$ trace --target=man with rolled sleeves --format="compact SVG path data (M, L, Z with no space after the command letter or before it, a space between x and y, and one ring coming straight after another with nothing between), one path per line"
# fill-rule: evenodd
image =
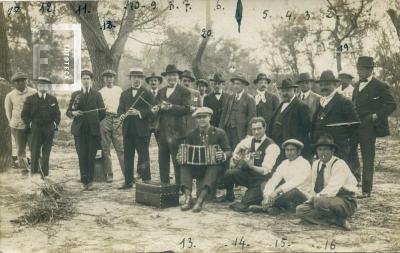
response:
M124 153L124 160L125 170L124 174L125 180L124 184L118 189L127 189L133 187L134 179L134 155L136 150L138 154L138 171L143 181L150 180L151 178L150 165L149 148L150 122L152 115L151 109L154 104L154 98L150 91L143 87L145 75L143 74L143 70L139 68L132 68L130 71L129 76L131 83L131 87L124 91L121 95L117 112L122 122Z
M66 114L69 118L73 119L71 127L71 132L74 136L76 150L78 155L81 181L85 190L92 190L93 188L94 164L97 150L101 148L100 125L100 121L104 119L106 115L104 103L101 94L92 88L93 74L90 70L85 69L81 71L81 80L82 86L81 90L73 92L71 98Z
M299 86L300 90L298 94L298 98L303 102L308 105L310 114L310 118L311 120L313 115L317 109L318 108L321 96L317 94L311 90L312 84L314 83L314 79L312 79L309 73L300 73L299 78L296 82Z
M261 73L257 75L257 77L253 82L257 87L255 98L257 117L263 117L268 125L270 121L274 112L277 108L279 105L279 97L274 94L267 91L267 86L271 83L271 79L268 78L266 74L262 73Z
M210 84L213 89L213 91L209 94L204 97L204 101L203 106L211 108L213 111L210 122L212 126L218 127L219 126L222 110L222 109L227 101L228 95L224 90L224 85L225 81L222 76L221 74L217 73L209 80Z
M54 133L57 129L60 122L60 111L56 97L49 94L51 90L51 82L49 78L43 77L39 77L37 81L37 93L28 97L25 101L21 116L26 125L31 129L32 138L31 143L31 174L40 173L42 177L47 177L49 174L49 162L50 154L53 142ZM39 166L39 160L41 163Z
M106 116L100 123L101 143L105 165L106 179L107 182L113 182L113 175L111 153L111 143L112 143L117 154L117 155L122 173L124 173L124 151L122 137L122 133L121 128L118 128L119 123L119 118L117 112L118 104L122 91L120 87L115 85L114 83L116 72L111 69L106 69L108 70L103 71L102 76L104 84L103 88L99 90L104 102L106 110Z
M216 153L216 160L220 162L220 164L214 165L181 165L181 189L185 196L185 200L181 208L183 212L192 208L191 198L193 178L204 181L202 182L201 189L197 191L201 193L197 196L197 200L193 208L193 212L200 212L202 209L202 205L206 197L215 186L218 174L223 168L222 163L230 158L231 154L231 151L227 137L223 130L210 125L210 120L213 113L212 109L205 107L200 107L193 113L193 117L195 117L198 123L198 127L187 136L184 141L186 144L203 146L214 145L220 146ZM178 152L178 157L182 156L182 154Z
M360 80L355 86L352 99L361 122L361 124L352 142L352 156L355 161L352 166L353 173L358 173L360 166L357 155L357 148L359 143L360 145L363 164L362 177L362 194L361 198L370 197L372 189L373 180L376 138L388 136L389 134L388 116L396 109L396 105L390 87L385 83L377 79L373 75L374 61L372 57L364 56L359 56L357 63L357 70Z
M21 169L23 169L23 173L29 173L29 166L26 155L26 145L30 146L30 139L31 135L28 129L28 126L24 122L21 117L21 113L23 109L24 103L28 97L38 92L34 88L27 87L27 82L28 78L27 74L21 72L17 72L10 78L15 88L10 92L6 95L4 105L5 110L13 138L14 138L17 151L18 162Z

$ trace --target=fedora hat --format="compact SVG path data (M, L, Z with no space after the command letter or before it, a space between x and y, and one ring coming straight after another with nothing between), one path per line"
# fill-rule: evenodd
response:
M132 76L145 77L144 73L142 68L131 68L129 71L129 75L127 76Z
M334 148L336 151L338 148L338 147L334 142L334 140L332 136L328 134L324 134L320 135L316 143L312 144L312 145L315 149L320 146L328 146Z
M81 76L85 75L89 75L92 79L94 75L93 74L91 70L87 69L82 69L81 72Z
M305 82L314 81L313 77L312 79L309 73L300 73L299 78L296 82L297 83L301 83Z
M225 82L225 81L222 76L223 75L219 73L215 73L214 76L209 80L217 83L221 83Z
M28 79L27 73L26 75L24 72L17 72L11 77L11 81L13 82L19 80L24 80Z
M151 75L146 77L145 79L146 83L150 83L149 82L151 78L155 78L159 80L160 83L162 83L163 79L162 77L157 75L153 72Z
M195 78L190 70L184 70L181 75L181 78L185 77L191 80L191 82L194 82L195 80Z
M246 79L243 74L238 74L236 75L229 80L233 82L236 80L240 81L247 86L250 84Z
M107 69L103 71L101 75L104 76L116 76L116 72L114 70L110 69Z
M366 56L361 56L358 58L357 65L358 66L370 68L374 68L374 59L372 57Z
M207 80L203 79L198 79L196 82L197 86L204 85L207 87L209 86L209 84Z
M297 88L298 86L298 85L293 83L293 81L289 78L287 79L285 79L282 81L280 86L278 86L278 89L282 89Z
M181 71L178 69L177 68L175 64L170 64L168 65L167 66L165 72L161 73L162 76L166 76L168 74L172 73L176 73L180 75L180 76L182 75L182 71Z
M262 73L259 73L256 78L253 82L255 84L256 84L261 80L265 80L269 83L267 84L271 83L271 79L268 78L266 74Z
M286 140L286 141L282 143L281 147L284 149L286 146L286 145L290 144L294 145L300 149L301 150L303 149L304 145L302 142L296 139L290 139Z
M335 76L331 70L325 70L327 71L323 71L321 75L319 80L315 81L318 83L327 82L338 82L341 80L336 79Z

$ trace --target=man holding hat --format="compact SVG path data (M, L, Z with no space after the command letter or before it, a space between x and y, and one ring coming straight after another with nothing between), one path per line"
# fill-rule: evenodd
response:
M336 151L336 155L347 162L349 162L350 144L350 138L358 127L359 119L354 107L354 106L350 100L341 95L336 92L337 84L340 82L335 77L332 71L329 70L322 72L321 76L317 83L319 83L322 96L320 103L313 117L311 129L311 137L314 142L316 142L319 136L324 133L328 133L333 136L334 141L339 147Z
M285 160L278 166L271 179L267 182L263 191L263 207L269 214L274 215L278 213L283 209L287 209L295 211L295 207L307 200L310 194L309 190L309 186L311 182L311 167L309 162L301 156L301 152L304 147L303 143L295 139L288 139L282 145L282 149L284 149L287 160Z
M261 73L257 75L257 77L253 82L257 87L255 98L257 117L263 117L267 123L267 125L270 121L275 110L276 110L279 105L279 100L278 96L267 91L267 86L271 83L271 79L268 78L266 74L262 73Z
M132 68L130 71L129 76L131 83L131 87L125 90L121 95L117 112L122 124L125 169L124 173L125 181L123 185L119 189L127 189L133 187L134 179L134 161L135 149L138 154L138 166L137 170L139 175L143 181L151 179L149 150L150 122L152 117L152 113L151 109L155 103L154 102L154 98L150 91L143 87L145 75L143 74L143 70L139 68Z
M274 140L277 145L281 146L283 142L289 139L296 139L302 142L305 146L302 153L306 159L310 159L309 136L310 124L309 107L296 96L295 91L298 85L293 83L291 79L285 79L278 88L280 90L282 101L281 103L273 115L269 127L269 135ZM277 164L280 164L285 158L284 152L281 152Z
M146 77L145 80L147 84L148 84L150 88L150 92L151 92L154 98L154 102L161 84L163 81L163 80L162 76L155 75L154 71L151 75ZM159 143L159 130L157 126L157 120L155 116L156 115L152 115L150 121L150 131L149 142L150 144L151 133L155 133L154 134L157 144Z
M176 157L179 143L186 133L186 130L184 116L190 114L190 91L186 88L180 85L179 82L182 72L173 64L168 64L166 70L162 74L166 79L168 85L159 90L156 100L158 104L157 106L153 107L153 112L158 114L158 123L160 131L159 148L159 164L161 183L169 183L170 181L169 175L170 171L170 158L173 161L175 173L175 184L180 185L180 172Z
M298 217L314 224L320 224L335 223L347 230L351 229L350 224L347 219L356 212L357 204L354 196L357 189L357 181L345 161L333 155L337 147L331 135L322 135L314 145L318 158L312 165L311 186L313 190L313 194L304 204L300 205L296 208L296 213Z
M219 173L222 169L222 163L230 158L231 154L231 151L227 137L223 130L210 125L210 120L213 113L212 109L205 107L200 107L193 113L193 117L195 117L198 124L198 127L194 130L186 137L184 142L187 144L205 146L214 145L218 145L219 147L216 153L216 159L221 164L204 166L200 165L181 165L181 189L185 196L185 200L181 208L184 211L188 210L192 208L191 195L193 178L195 178L202 181L201 189L198 189L199 195L197 196L197 200L193 208L193 212L201 212L204 200L214 187ZM178 152L178 157L182 155L182 154Z
M197 125L196 120L193 118L191 113L193 113L196 109L197 108L202 106L202 102L201 98L200 93L199 91L195 89L195 85L194 84L196 79L195 78L190 70L184 70L181 75L181 82L182 86L188 89L190 93L190 113L184 116L185 132L185 136L198 126Z
M124 173L124 151L122 139L122 132L120 128L118 128L119 123L119 118L117 112L118 106L118 102L122 93L122 89L118 86L114 85L116 73L113 69L106 69L102 74L104 85L99 91L102 96L105 105L106 111L106 117L100 122L101 144L105 163L106 181L111 183L113 180L113 175L111 155L111 141L116 151L122 173Z
M350 74L345 72L340 72L338 75L339 80L340 78L340 85L337 89L337 92L347 98L351 100L352 100L352 96L354 89L351 83L353 78L354 77Z
M228 94L223 91L223 87L225 82L221 74L217 73L209 80L212 88L213 88L213 91L204 97L203 105L212 109L213 111L213 115L211 115L211 125L217 127L219 126L222 110L227 100L228 96Z
M235 148L239 141L245 138L248 133L250 133L250 127L249 123L252 118L256 116L256 107L254 98L245 91L245 87L250 84L243 75L239 74L231 78L233 94L229 96L228 100L223 109L222 113L219 127L225 130L228 136L231 148Z
M73 119L71 127L71 132L74 136L76 150L78 155L81 181L85 190L92 190L93 188L94 164L97 151L101 146L100 121L104 119L106 115L104 103L101 94L92 88L93 73L89 70L85 69L81 71L81 90L73 92L71 98L66 114L69 118Z
M360 118L361 124L352 143L352 156L356 162L352 167L356 174L359 170L359 165L357 154L357 150L358 144L360 144L363 163L362 184L362 189L363 195L360 197L369 197L372 191L376 138L388 136L389 134L388 116L396 109L396 105L390 87L373 76L374 61L372 57L364 56L359 56L357 64L357 69L360 80L355 86L352 99L358 114Z
M314 81L311 77L309 73L300 73L299 78L300 79L295 82L299 85L300 89L300 91L298 94L298 98L303 102L307 104L310 109L310 119L312 119L312 117L319 105L321 96L312 91L311 88Z
M48 93L51 91L51 82L49 78L43 77L39 77L37 81L37 93L28 97L27 98L24 104L21 116L25 124L31 128L32 137L31 144L31 174L40 173L43 178L49 175L49 162L50 154L53 142L54 132L56 131L61 119L58 103L56 98ZM39 159L41 163L39 166Z
M29 126L26 125L21 117L21 113L23 109L24 103L28 97L38 92L34 88L27 87L27 81L28 77L26 73L20 72L16 72L11 78L12 83L16 87L12 91L7 94L5 98L4 106L6 114L12 134L14 138L16 146L19 165L23 172L25 173L29 172L29 167L28 162L26 156L26 147L30 141L30 133L28 130Z

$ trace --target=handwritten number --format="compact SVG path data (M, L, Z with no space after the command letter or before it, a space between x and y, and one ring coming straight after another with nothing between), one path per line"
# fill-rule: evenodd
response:
M158 8L157 7L157 3L154 1L151 2L151 7L154 9Z
M288 19L289 20L291 20L292 14L290 11L287 11L286 16Z
M169 10L171 10L175 8L173 0L169 1Z
M332 18L334 15L334 11L333 10L329 8L327 11L329 13L325 16L328 18Z
M311 16L309 11L307 10L305 13L305 19L308 20L309 20Z
M350 47L346 42L344 45L340 45L337 49L337 51L341 52L345 51L348 52L350 48Z
M202 34L200 35L204 38L209 37L212 35L212 30L208 29L207 31L204 27L202 30Z
M263 19L266 19L268 15L268 11L270 10L264 10L263 13Z
M179 245L182 245L182 249L186 247L187 248L192 248L196 246L193 243L191 238L190 237L188 238L183 238L181 242L180 241Z
M219 9L217 10L221 9L221 3L220 5L219 0L217 0L216 9Z

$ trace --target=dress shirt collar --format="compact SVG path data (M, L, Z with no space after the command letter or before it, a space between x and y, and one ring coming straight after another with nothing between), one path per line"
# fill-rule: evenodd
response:
M301 90L300 95L301 100L302 99L304 94L304 99L307 99L311 92L311 90L307 90L309 91L303 92Z
M266 139L266 135L264 134L261 138L260 142L261 140L260 144L261 143ZM252 138L255 139L255 137Z
M45 100L47 94L45 93L41 93L40 91L36 92L38 93L39 98L42 98L42 95Z
M177 86L177 82L173 87L169 87L169 85L167 85L167 89L172 90L174 90Z
M236 100L240 100L244 92L244 88L239 94L235 93L235 98Z
M82 92L85 93L85 94L90 92L91 87L86 88L82 87Z
M368 77L366 82L364 82L360 81L360 84L366 84L370 82L372 80L373 76L374 75L372 75Z
M321 97L320 102L321 106L324 107L329 103L337 92L337 90L334 90L332 93L325 97L323 97L325 96Z

